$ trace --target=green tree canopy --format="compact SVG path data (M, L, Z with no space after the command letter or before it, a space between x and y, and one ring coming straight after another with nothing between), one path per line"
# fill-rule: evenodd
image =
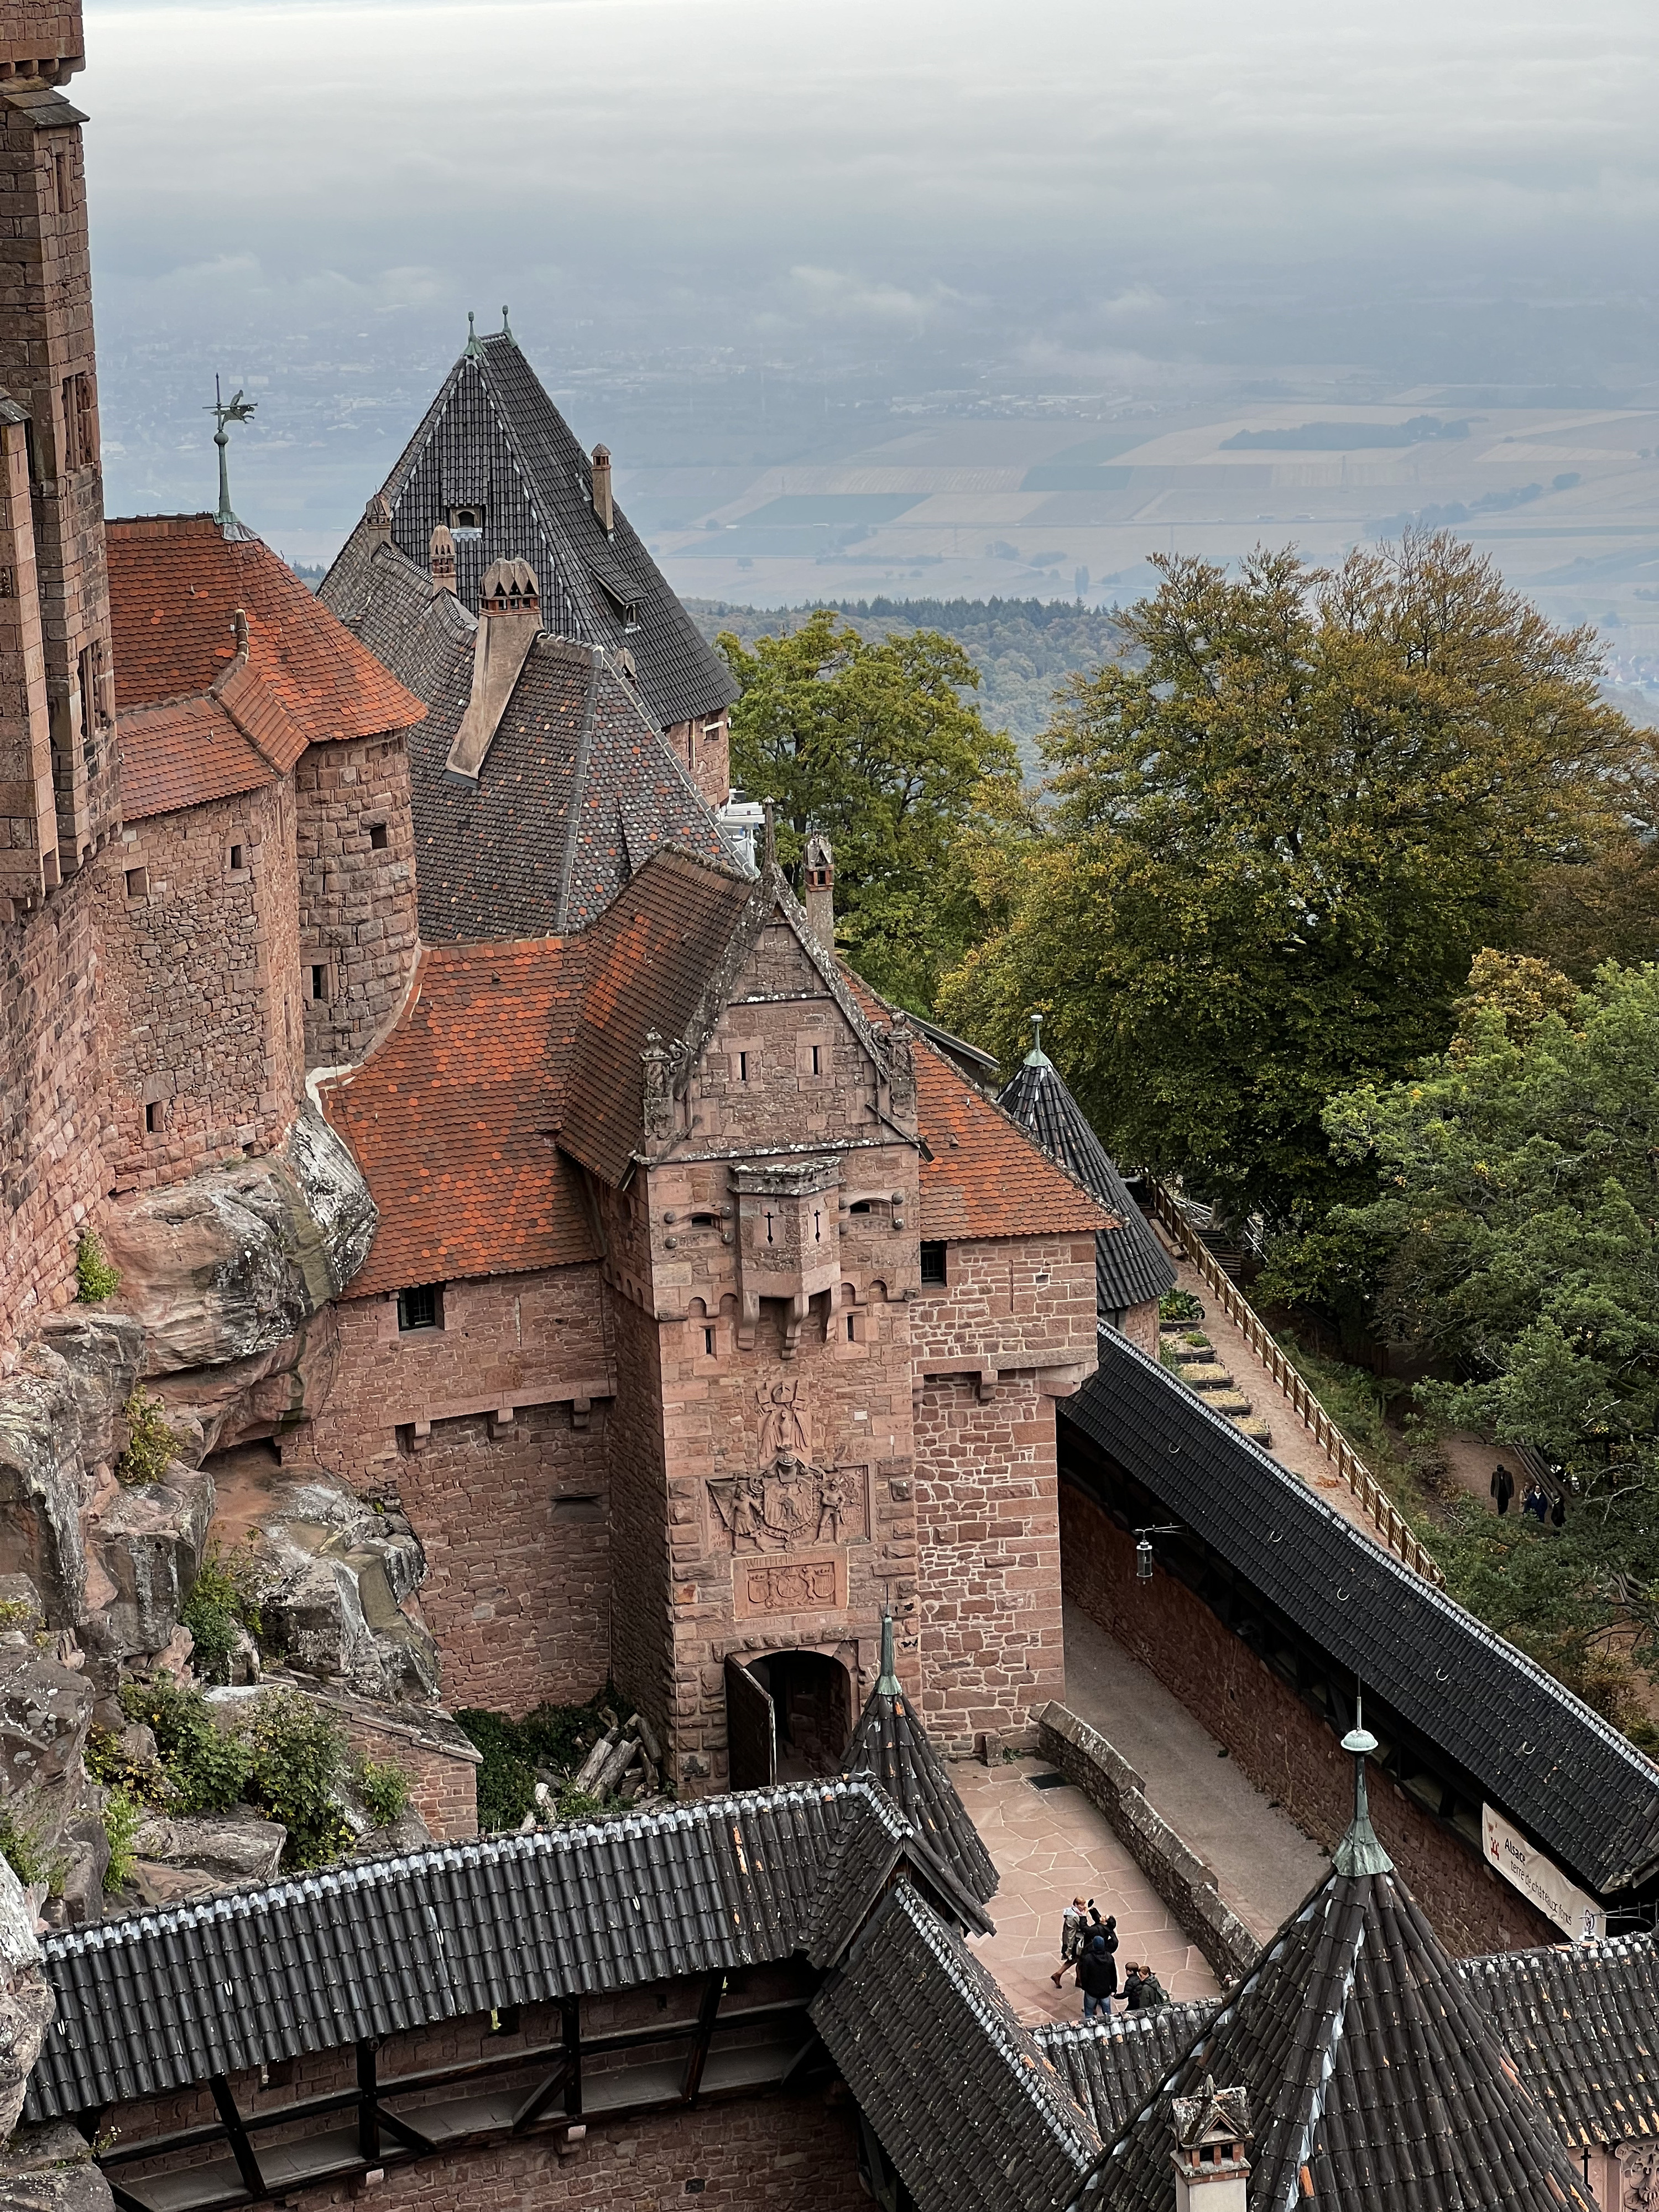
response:
M1440 534L1354 553L1334 573L1309 568L1293 552L1258 551L1237 575L1194 558L1160 559L1161 587L1121 617L1130 643L1124 659L1073 684L1044 745L1054 770L1052 827L1018 874L1008 923L969 952L940 994L944 1017L1009 1055L1040 1008L1076 1088L1115 1150L1158 1169L1189 1170L1206 1194L1282 1222L1313 1215L1352 1186L1352 1170L1331 1156L1320 1119L1327 1098L1359 1079L1389 1079L1446 1043L1455 998L1480 947L1511 943L1541 871L1600 850L1621 826L1620 799L1645 740L1598 697L1591 632L1555 630L1468 547Z
M970 697L980 678L967 654L951 639L928 630L867 642L820 609L789 636L757 638L751 650L727 631L718 642L742 690L731 720L733 779L753 797L776 801L779 859L793 867L810 830L829 836L836 855L838 943L875 988L922 1011L931 1006L939 975L985 927L975 875L959 848L969 823L1017 824L1021 811L1018 756L1010 738L988 729Z
M1637 1628L1644 1664L1659 1658L1659 966L1605 967L1582 994L1537 961L1485 957L1449 1049L1401 1084L1362 1086L1332 1100L1324 1119L1338 1157L1368 1173L1375 1195L1367 1205L1336 1208L1317 1232L1277 1257L1267 1289L1332 1301L1369 1294L1377 1327L1427 1355L1447 1379L1419 1384L1417 1396L1446 1420L1542 1449L1576 1477L1583 1492L1559 1539L1480 1521L1466 1528L1452 1586L1496 1626L1551 1644L1621 1623Z

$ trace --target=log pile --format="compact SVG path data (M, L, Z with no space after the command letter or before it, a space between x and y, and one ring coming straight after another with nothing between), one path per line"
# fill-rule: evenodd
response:
M564 1790L598 1802L608 1812L626 1808L641 1809L665 1802L661 1783L662 1748L650 1722L635 1711L622 1721L607 1708L601 1711L608 1724L573 1775L556 1778L544 1775L536 1783L534 1807L521 1823L521 1832L527 1832L559 1817L556 1798Z

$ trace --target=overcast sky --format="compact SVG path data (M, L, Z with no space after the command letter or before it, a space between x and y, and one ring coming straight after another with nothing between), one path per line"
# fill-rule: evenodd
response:
M532 0L532 4L233 0L191 6L87 0L89 65L72 94L88 111L98 310L112 415L180 405L174 374L286 361L436 363L453 356L469 306L492 328L503 298L531 349L728 343L748 357L925 347L933 377L995 355L1053 379L1109 377L1128 362L1377 357L1397 376L1499 375L1521 348L1520 376L1648 375L1659 191L1659 13L1650 0L1391 0L1387 8L1338 0Z

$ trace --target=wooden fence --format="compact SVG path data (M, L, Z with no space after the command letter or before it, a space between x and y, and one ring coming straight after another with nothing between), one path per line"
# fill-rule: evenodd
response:
M1333 1421L1237 1285L1230 1279L1165 1186L1152 1180L1155 1211L1230 1320L1240 1329L1305 1426L1365 1509L1391 1551L1422 1577L1437 1586L1443 1586L1443 1577L1434 1559L1416 1537L1395 1504Z

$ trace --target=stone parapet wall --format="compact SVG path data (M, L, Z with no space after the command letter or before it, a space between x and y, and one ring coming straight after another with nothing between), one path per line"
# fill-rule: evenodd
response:
M1012 1746L1034 1741L1036 1711L1065 1693L1054 1407L1032 1373L1005 1373L988 1395L970 1374L929 1376L921 1381L915 1413L916 1584L921 1641L921 1711L940 1747L958 1754L972 1751L975 1736L987 1733Z
M1273 1798L1311 1839L1333 1850L1352 1818L1352 1766L1333 1731L1187 1587L1157 1567L1150 1584L1135 1581L1133 1540L1069 1483L1059 1489L1066 1591L1123 1647L1148 1667L1228 1750L1254 1785ZM1373 1824L1449 1951L1465 1956L1557 1942L1560 1934L1484 1863L1478 1850L1462 1842L1380 1772L1372 1772L1370 1796Z
M1038 1749L1097 1806L1224 1985L1250 1971L1261 1956L1261 1946L1219 1896L1215 1875L1153 1808L1146 1796L1142 1779L1107 1740L1069 1709L1057 1703L1045 1707L1039 1722Z
M418 951L414 832L406 743L401 732L368 739L311 745L295 769L300 878L299 931L307 1066L335 1066L357 1063L391 1020L404 997ZM313 969L321 969L322 997L314 994Z
M1002 1367L1075 1369L1069 1388L1086 1378L1097 1364L1096 1253L1092 1237L1030 1237L981 1242L950 1242L945 1251L946 1284L924 1285L911 1309L911 1334L917 1367L924 1374L935 1373L949 1363L964 1363L993 1373Z

